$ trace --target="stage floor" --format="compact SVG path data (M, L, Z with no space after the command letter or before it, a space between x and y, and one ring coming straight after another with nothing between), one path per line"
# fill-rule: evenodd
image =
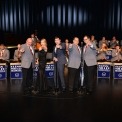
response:
M10 120L8 121L23 122L21 121L28 122L34 122L38 121L45 122L51 121L56 122L90 122L99 121L97 122L104 121L115 121L117 122L121 120L122 122L122 115L121 117L122 109L122 80L116 81L115 81L114 85L111 81L109 84L108 80L103 80L98 82L96 86L95 92L91 95L86 95L80 96L75 93L62 93L57 96L50 94L42 94L37 96L31 95L23 95L21 91L21 80L1 80L0 83L0 119L6 121Z

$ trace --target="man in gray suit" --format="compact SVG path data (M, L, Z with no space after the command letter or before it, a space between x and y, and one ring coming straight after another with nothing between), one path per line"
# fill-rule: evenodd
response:
M29 37L26 41L26 43L21 45L21 49L20 50L22 54L21 60L21 64L22 68L23 78L22 87L25 93L30 93L32 85L33 79L33 69L35 65L35 61L34 54L35 53L33 48L32 45L32 39L30 38Z
M85 45L83 51L84 68L84 85L86 89L86 93L88 94L92 93L93 89L93 84L95 73L95 68L97 64L96 57L96 48L90 40L90 37L88 36L84 36L84 39L83 37Z
M59 37L55 37L55 44L56 44L53 51L53 55L54 67L55 68L54 73L54 78L55 88L58 90L60 90L59 85L59 79L61 82L61 91L64 92L66 87L65 87L64 72L64 67L66 63L65 51L66 49L65 43L61 43L61 41Z
M0 59L6 61L8 61L10 57L10 53L8 49L6 48L4 44L1 44L0 48L1 46L0 51Z
M75 90L77 91L78 89L78 85L80 77L80 72L81 66L80 68L81 62L81 49L79 45L78 46L79 42L79 38L78 37L74 37L73 42L73 44L70 44L69 47L69 56L68 65L69 79L69 91L72 92Z
M14 61L16 61L20 62L21 60L21 51L20 53L21 45L19 44L18 43L17 48L14 53Z
M122 50L118 44L117 46L116 44L115 49L112 50L112 57L111 61L114 62L122 62Z

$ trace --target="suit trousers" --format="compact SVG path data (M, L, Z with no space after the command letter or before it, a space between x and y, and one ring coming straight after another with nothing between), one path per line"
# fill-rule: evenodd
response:
M77 68L79 69L69 67L68 69L69 77L69 91L72 91L76 89L77 91L79 87L80 75L80 71L81 67Z
M33 80L33 72L32 63L31 66L28 68L22 68L22 76L23 74L22 86L23 90L27 90L32 86Z
M86 89L87 90L91 92L93 91L93 84L95 79L94 78L96 74L96 70L94 69L96 69L96 65L91 66L87 66L85 62L84 63L84 81L83 85Z
M59 89L60 84L61 82L61 89L65 89L65 85L64 74L64 64L57 62L55 62L54 67L54 82L55 88Z

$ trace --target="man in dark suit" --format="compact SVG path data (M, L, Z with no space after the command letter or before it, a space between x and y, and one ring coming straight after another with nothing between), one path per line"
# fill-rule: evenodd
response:
M55 37L55 44L56 44L53 51L53 59L55 68L54 73L54 78L55 88L59 90L59 80L61 81L61 89L63 93L65 91L65 87L64 72L64 67L66 63L65 50L66 50L65 47L65 43L61 43L61 41L59 37ZM59 79L58 78L59 75Z
M93 90L93 85L95 73L95 68L97 64L96 55L96 48L92 42L90 41L90 37L88 36L84 36L83 40L84 40L85 45L83 49L83 53L84 67L84 85L86 88L86 92L87 94L91 94Z
M21 60L22 72L23 76L22 87L25 93L30 93L31 91L32 84L33 80L33 69L35 65L35 61L34 54L35 53L32 45L32 39L30 38L29 37L26 41L26 43L21 45L21 49L20 50L22 54Z
M72 92L75 90L77 91L78 89L78 85L80 77L80 72L81 66L80 68L81 62L81 49L79 45L78 46L79 42L79 38L77 37L76 36L73 40L73 44L69 44L69 56L68 65L69 79L69 91Z

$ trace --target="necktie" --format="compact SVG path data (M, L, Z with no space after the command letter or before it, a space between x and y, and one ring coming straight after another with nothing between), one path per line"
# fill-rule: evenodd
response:
M31 47L29 46L30 51L33 56L34 54L34 53Z
M84 54L86 51L88 46L86 45L84 48Z
M77 45L78 52L81 53L80 49Z

